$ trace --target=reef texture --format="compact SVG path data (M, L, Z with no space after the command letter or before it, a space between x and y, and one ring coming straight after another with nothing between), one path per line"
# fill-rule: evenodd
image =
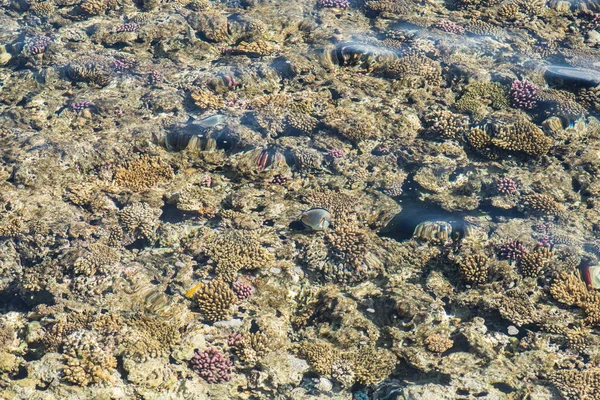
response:
M4 399L477 399L600 399L600 142L598 62L600 54L600 8L597 2L463 0L436 2L397 0L222 0L17 0L0 2L0 396Z

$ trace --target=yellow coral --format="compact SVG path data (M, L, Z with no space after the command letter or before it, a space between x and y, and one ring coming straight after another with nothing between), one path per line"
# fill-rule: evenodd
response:
M204 284L199 287L194 294L193 299L197 304L200 311L208 321L214 321L222 320L228 317L231 311L232 306L237 302L237 298L234 292L230 289L228 284L219 279L215 279L207 284Z
M144 155L140 157L125 163L120 167L116 169L113 180L115 184L136 191L143 191L158 184L169 180L173 178L173 169L159 157L153 157L148 155Z

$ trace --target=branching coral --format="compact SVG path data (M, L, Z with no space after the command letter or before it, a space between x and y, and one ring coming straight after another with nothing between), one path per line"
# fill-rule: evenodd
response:
M456 108L459 112L471 114L475 120L481 120L486 114L486 106L489 106L497 110L507 108L510 104L507 90L499 82L480 82L478 81L470 84L466 87L461 96L455 103Z
M197 305L200 311L207 320L212 321L216 321L225 319L230 315L233 305L237 303L237 298L235 293L230 289L228 284L219 279L215 279L206 284L201 284L195 292L193 296L193 300Z
M545 268L547 267L553 256L553 254L547 247L537 248L535 252L524 254L521 258L520 267L520 271L523 276L528 277L537 277L544 272Z
M546 215L560 216L564 214L566 210L562 205L553 200L550 196L536 193L531 195L525 196L522 200L523 205L528 209L535 212Z
M566 400L591 400L600 398L600 369L596 368L581 371L577 369L567 370L561 370L556 372L551 378L552 382Z
M413 88L424 87L438 87L443 83L442 70L439 63L427 57L420 55L410 55L401 58L391 63L385 65L382 70L383 75L388 78L398 80L402 85Z
M534 124L526 121L519 121L512 125L500 127L497 133L492 140L492 143L499 148L512 151L522 152L533 155L542 155L547 153L552 145L552 140L544 135L543 131Z
M143 155L138 158L125 163L120 167L116 169L113 180L115 184L138 192L143 191L156 185L162 182L168 181L173 178L173 169L159 157L154 157L147 155Z
M82 57L70 63L67 69L67 74L72 80L80 82L85 82L97 85L98 86L106 86L111 81L113 73L110 63L107 59L98 57Z
M467 127L469 122L467 117L444 110L433 112L425 116L425 121L429 127L429 129L433 134L441 136L442 138L453 139L460 137Z
M489 273L489 258L483 254L473 254L466 257L459 262L459 269L462 279L469 283L484 283L487 281Z
M63 372L65 380L80 386L86 386L92 383L108 382L112 381L112 374L116 372L117 361L110 351L104 348L99 344L97 335L90 331L81 330L75 332L68 336L64 344L63 355L65 366Z
M263 268L273 261L274 257L267 249L263 247L256 232L252 231L238 230L232 230L230 232L206 238L206 254L217 263L215 271L218 276L228 282L234 282L238 272L243 269L251 270Z
M136 239L151 240L154 238L154 233L158 224L158 218L162 212L160 209L154 209L146 203L135 203L128 206L119 212L119 217L122 224L126 231L134 235Z
M232 377L233 363L228 357L216 348L212 347L204 351L194 350L194 356L190 361L190 365L195 372L209 383L221 383L229 381Z

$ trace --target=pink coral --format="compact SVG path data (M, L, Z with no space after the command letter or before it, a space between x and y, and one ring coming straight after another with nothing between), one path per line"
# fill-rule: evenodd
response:
M195 372L209 383L221 383L229 381L232 377L233 362L228 358L219 350L212 347L203 352L202 352L197 349L194 350L194 356L190 361L192 368Z
M515 181L509 178L499 178L496 182L496 188L499 193L504 194L513 194L515 193L519 190Z
M511 86L511 96L513 101L513 105L518 108L527 109L533 109L536 105L536 100L537 96L538 88L535 84L527 80L515 80Z
M328 151L327 155L333 158L343 158L345 153L343 149L332 149Z
M237 281L232 285L232 289L240 301L241 301L247 298L253 294L254 290L254 288L250 285L242 281Z
M523 255L527 254L527 250L521 242L513 240L506 243L500 246L499 251L499 255L501 258L515 260L520 260L523 256Z
M348 0L318 0L318 5L322 7L341 8L349 8L350 4Z
M445 32L458 34L462 34L465 33L465 29L451 21L443 20L445 21L440 21L435 24L434 26L439 29Z

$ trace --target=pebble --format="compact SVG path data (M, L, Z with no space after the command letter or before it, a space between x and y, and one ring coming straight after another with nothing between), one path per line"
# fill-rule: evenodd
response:
M234 330L241 328L243 321L240 319L230 319L232 320L224 321L218 321L213 323L213 326L217 327L228 328Z
M513 325L510 325L507 329L508 335L514 336L518 334L519 332L518 328Z

